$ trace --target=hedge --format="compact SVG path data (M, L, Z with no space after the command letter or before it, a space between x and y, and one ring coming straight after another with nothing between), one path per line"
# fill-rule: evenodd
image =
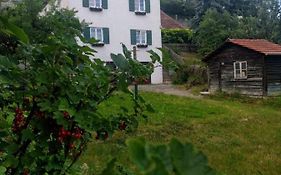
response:
M182 44L187 43L185 44L192 43L193 33L193 31L189 29L162 29L162 42L165 43L177 43Z

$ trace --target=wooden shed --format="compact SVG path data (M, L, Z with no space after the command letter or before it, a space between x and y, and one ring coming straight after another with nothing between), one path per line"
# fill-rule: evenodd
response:
M207 56L204 59L208 66L209 84L209 91L212 93L216 91L220 91L230 93L234 93L236 92L244 95L255 96L266 96L281 95L281 45L275 44L266 40L260 39L228 39L223 45Z

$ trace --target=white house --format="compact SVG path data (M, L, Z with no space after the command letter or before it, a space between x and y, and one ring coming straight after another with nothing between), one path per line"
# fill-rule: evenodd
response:
M110 64L112 61L110 57L110 53L122 53L121 43L123 43L130 49L137 45L137 59L141 62L146 63L151 61L149 53L146 52L149 50L154 50L161 55L161 53L156 49L162 47L161 34L160 4L160 0L61 0L61 6L64 8L74 9L78 11L77 14L78 18L90 24L89 28L86 28L83 35L87 38L93 37L100 41L92 47L97 51L96 57L102 59ZM163 82L162 67L158 64L157 64L151 77L151 84L158 84Z

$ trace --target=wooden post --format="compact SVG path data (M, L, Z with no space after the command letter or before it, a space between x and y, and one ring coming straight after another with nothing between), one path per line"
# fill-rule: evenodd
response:
M134 89L134 99L137 100L138 98L138 86L137 82L135 82ZM133 59L137 60L137 49L135 45L133 48Z

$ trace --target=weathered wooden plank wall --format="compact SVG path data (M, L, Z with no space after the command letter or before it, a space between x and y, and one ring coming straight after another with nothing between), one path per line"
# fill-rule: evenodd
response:
M281 95L281 56L270 56L266 57L266 62L265 60L266 65L267 83L267 94L270 96Z
M263 55L245 48L230 44L229 44L218 53L214 55L207 61L209 72L209 89L211 93L218 90L224 91L222 92L232 93L236 92L241 94L255 96L263 96ZM241 80L234 79L234 68L233 63L236 61L247 61L248 69L247 75L248 75L247 79L239 79Z

